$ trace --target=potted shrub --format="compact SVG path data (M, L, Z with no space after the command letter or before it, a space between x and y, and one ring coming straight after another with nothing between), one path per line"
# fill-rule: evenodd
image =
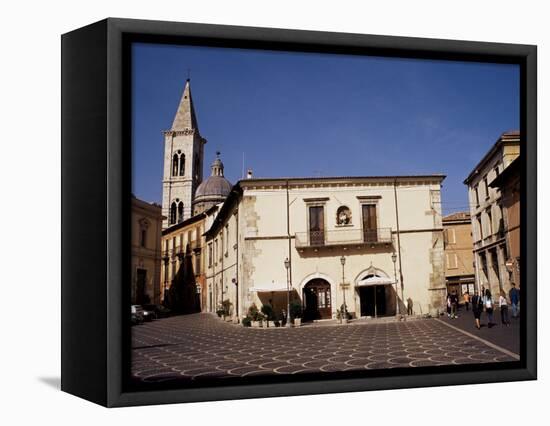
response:
M247 316L242 319L242 325L245 327L251 327L252 323L251 317Z
M290 303L290 317L293 322L295 327L299 327L301 325L302 309L301 303L298 301L294 301Z
M222 302L222 304L221 309L223 313L224 320L228 320L231 321L230 315L231 313L231 308L232 304L229 299L227 299Z
M248 308L247 315L250 318L252 323L252 327L257 328L261 327L262 325L262 321L263 317L256 305L254 303Z
M350 318L351 320L351 315L347 310L347 306L344 304L343 303L338 311L337 309L337 319L338 319L340 323L347 323Z
M267 321L267 327L274 326L274 313L271 304L264 304L263 306L262 304L261 312L265 317Z

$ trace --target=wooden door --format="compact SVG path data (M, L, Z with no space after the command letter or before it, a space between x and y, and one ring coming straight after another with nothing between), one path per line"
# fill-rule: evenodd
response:
M309 235L310 245L324 245L324 206L311 206L309 209Z
M376 205L372 204L366 204L362 206L363 226L363 232L364 242L374 242L378 241L377 228Z
M305 313L305 320L326 319L330 319L332 316L332 309L330 284L324 280L320 279L316 279L307 284L304 288Z

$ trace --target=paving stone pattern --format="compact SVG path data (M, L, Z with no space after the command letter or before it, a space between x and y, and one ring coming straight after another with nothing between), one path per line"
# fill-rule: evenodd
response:
M221 377L261 375L382 369L401 367L414 367L515 361L511 357L437 321L428 319L411 321L370 324L355 324L314 327L256 329L225 323L211 314L195 314L164 319L132 327L132 373L135 379L144 382L164 382L174 380L199 380L206 377Z

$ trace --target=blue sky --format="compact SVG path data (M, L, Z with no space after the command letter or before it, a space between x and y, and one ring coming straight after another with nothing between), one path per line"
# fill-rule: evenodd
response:
M226 176L233 184L241 178L243 152L246 168L253 168L255 177L430 174L441 173L448 175L443 184L443 214L468 209L466 187L461 183L502 132L519 128L519 66L511 65L302 53L144 44L134 44L133 49L133 190L135 196L151 202L161 202L163 141L162 131L170 128L190 68L191 87L201 135L206 138L204 178L210 174L209 166L218 150L222 153Z

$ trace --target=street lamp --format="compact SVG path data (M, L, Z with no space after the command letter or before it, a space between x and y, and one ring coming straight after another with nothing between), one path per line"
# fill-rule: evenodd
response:
M396 316L400 314L399 301L397 283L397 279L396 266L397 256L395 252L393 252L391 258L394 265L394 279L395 283L396 301Z
M342 255L340 259L340 260L342 267L342 280L343 300L343 304L344 308L343 310L344 322L348 321L347 320L347 308L345 296L346 293L345 288L345 278L344 269L346 261L345 257Z
M289 274L290 262L288 258L288 257L284 260L284 265L286 269L287 275L287 310L286 327L291 327L290 320L290 285Z

